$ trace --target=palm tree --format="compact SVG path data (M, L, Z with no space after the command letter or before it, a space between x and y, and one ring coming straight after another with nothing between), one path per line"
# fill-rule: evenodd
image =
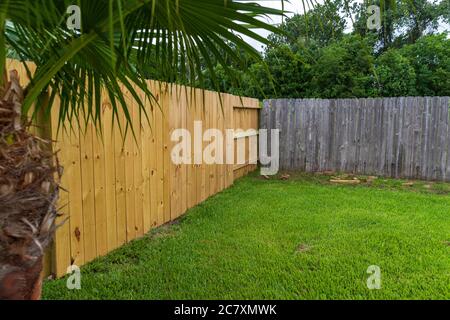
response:
M48 115L52 108L59 108L59 121L93 121L99 129L102 122L100 92L107 92L113 108L113 121L117 120L119 109L123 111L130 127L131 121L121 86L129 90L140 107L145 120L147 111L142 100L133 88L137 86L146 93L145 99L152 99L152 93L146 87L142 71L149 65L156 67L168 80L192 84L202 82L202 72L207 68L218 86L213 67L218 61L228 71L221 52L225 52L238 63L241 56L230 48L229 42L258 58L259 54L236 33L240 33L263 42L267 41L252 30L259 27L276 33L277 29L257 19L261 15L282 13L244 0L55 0L41 1L19 0L1 0L0 5L0 76L0 116L0 299L34 299L40 297L42 257L54 234L59 187L58 183L62 170L46 145L51 143L29 133L26 116L33 106L33 115L41 113ZM16 70L6 70L6 59L10 55L23 62L31 81L26 88L21 88ZM67 29L67 8L76 4L81 10L81 30ZM32 61L37 67L33 74L28 68L27 61ZM54 104L55 97L59 98L58 105Z

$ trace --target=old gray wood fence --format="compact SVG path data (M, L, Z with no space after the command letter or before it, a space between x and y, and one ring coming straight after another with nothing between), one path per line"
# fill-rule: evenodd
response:
M339 99L335 100L317 99L285 99L265 100L261 115L260 129L280 129L280 170L300 170L310 172L323 171L327 170L396 177L441 180L450 181L450 148L449 97L401 97L399 98L355 99Z

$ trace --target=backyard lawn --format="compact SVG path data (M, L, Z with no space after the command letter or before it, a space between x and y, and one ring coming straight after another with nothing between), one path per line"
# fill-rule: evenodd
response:
M450 184L418 182L411 184L401 180L379 179L354 186L330 184L328 175L293 174L286 181L277 177L267 180L255 174L237 181L233 187L213 197L190 211L179 221L155 230L142 239L137 240L82 268L81 290L67 290L66 279L45 282L43 294L45 299L420 299L450 299ZM366 283L368 276L367 269L372 264L381 268L381 290L369 290Z

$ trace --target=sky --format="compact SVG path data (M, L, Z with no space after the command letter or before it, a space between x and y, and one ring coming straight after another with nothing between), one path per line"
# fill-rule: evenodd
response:
M291 16L296 13L301 14L303 13L303 4L302 0L289 0L289 2L284 1L284 10L290 12L286 15ZM281 0L260 0L255 2L257 2L264 6L280 9L282 8ZM259 51L263 51L263 45L257 41L249 38L245 36L242 36L245 40ZM273 16L266 22L273 24L278 24L282 22L281 17L277 16ZM270 33L265 30L260 30L260 29L256 32L266 38ZM440 33L445 30L450 30L450 25L442 25L439 29ZM325 0L315 0L314 2L319 4L323 4ZM348 30L346 31L351 31L351 26L347 23ZM308 10L307 1L305 0L305 4L307 7L307 12ZM357 0L357 2L363 2L363 0ZM311 3L311 1L308 2Z

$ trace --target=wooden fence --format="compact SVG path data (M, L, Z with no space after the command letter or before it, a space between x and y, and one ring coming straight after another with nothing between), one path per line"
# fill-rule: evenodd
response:
M48 255L46 272L62 276L71 264L80 266L134 239L142 236L152 229L178 218L189 209L231 185L235 178L242 176L255 169L256 165L250 163L248 150L249 136L236 136L235 140L245 140L246 158L244 164L209 164L175 165L171 160L172 147L179 142L171 142L172 131L185 127L192 135L191 158L199 152L194 146L194 121L202 121L204 131L210 128L224 129L257 129L259 114L259 100L221 94L222 105L218 93L162 84L148 80L148 87L156 94L161 109L148 107L150 123L144 121L141 128L136 126L136 142L130 133L124 141L119 131L112 127L110 103L106 97L103 102L104 132L103 140L98 137L92 123L88 124L85 134L81 134L76 123L71 123L76 128L56 135L58 108L54 108L51 115L50 128L51 136L56 142L53 148L59 151L59 160L64 169L62 185L68 192L61 192L61 215L58 222L68 220L57 231L52 253ZM16 62L9 61L7 68L19 70L23 84L27 82L25 70ZM137 105L130 99L129 107L135 124L139 123L139 114ZM203 142L203 147L207 146L210 142Z
M266 100L261 114L260 128L280 129L280 169L285 170L300 170L309 172L322 171L337 171L386 176L450 181L450 140L449 117L449 97L401 97L396 98L319 100L315 99L296 100L290 99Z

